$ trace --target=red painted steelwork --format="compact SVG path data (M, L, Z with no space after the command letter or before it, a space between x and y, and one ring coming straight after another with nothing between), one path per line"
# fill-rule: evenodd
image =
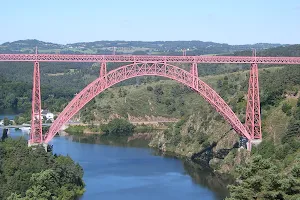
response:
M193 74L173 65L164 62L162 63L135 63L123 66L109 72L105 76L101 76L86 87L78 94L74 98L60 114L56 120L53 123L49 130L44 137L44 142L46 143L50 142L63 125L68 121L85 105L96 96L108 88L118 83L127 79L139 76L150 75L168 77L194 89L197 92L219 112L231 125L236 132L240 135L247 138L250 142L251 137L245 127L240 121L235 114L222 98L209 86ZM196 85L194 82L195 79Z
M32 107L31 124L31 128L30 135L29 144L36 143L41 143L43 142L42 133L42 127L41 108L41 100L40 81L40 77L39 62L35 62L34 64L33 81L32 100Z
M31 54L0 54L0 61L27 61L36 62L34 61L43 62L101 62L130 62L147 63L151 63L157 62L159 63L164 62L197 63L246 63L253 64L251 63L264 64L300 64L300 57L247 57L225 56L162 56L140 55L76 55L54 54L37 54L39 55Z
M251 139L262 139L261 126L260 105L259 89L258 72L258 67L256 63L255 64L251 64L250 74L249 78L248 95L247 102L246 117L245 126L247 130L251 135Z
M190 71L193 76L193 84L192 82L193 86L193 87L197 88L198 86L198 80L197 82L198 78L198 70L197 63L192 63L191 70Z
M107 71L106 67L106 63L104 62L103 61L100 65L100 77L101 77L105 76Z
M137 56L129 55L83 55L37 54L7 54L0 54L0 61L27 62L34 62L33 84L32 105L32 116L31 131L29 143L40 143L44 142L48 143L55 135L63 125L87 103L98 94L115 84L127 79L139 76L150 75L161 76L170 78L182 83L192 88L197 92L217 110L231 125L238 134L249 139L248 149L251 150L251 140L258 139L262 139L261 128L260 107L258 74L258 69L257 64L300 64L300 57L257 57L213 56L186 56L186 52L184 49L183 56L155 56L141 55ZM101 62L99 78L94 81L79 93L67 106L54 122L44 137L42 137L41 114L40 77L39 66L39 62ZM198 78L198 72L197 65L200 63L230 63L243 64L247 63L251 64L248 93L248 99L246 113L246 121L244 126L230 108L216 92L206 84ZM106 66L106 62L115 62L130 63L128 65L118 68L107 73ZM186 71L168 63L192 63L190 72Z

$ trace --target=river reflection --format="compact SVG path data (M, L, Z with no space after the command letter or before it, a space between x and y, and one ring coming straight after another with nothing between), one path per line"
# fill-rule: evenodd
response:
M192 182L204 188L206 188L214 192L216 196L216 199L223 199L230 194L229 193L227 187L228 183L233 183L233 179L231 177L218 174L213 172L213 170L201 164L192 162L190 159L185 158L179 159L174 155L170 153L164 153L155 149L151 149L151 155L163 157L167 159L173 159L181 162L181 166L182 165L185 172L183 173L188 175L192 178ZM144 140L137 140L128 144L127 141L100 141L99 137L95 136L86 137L72 136L71 135L70 139L77 142L95 144L109 145L127 147L137 147L148 148L148 142Z

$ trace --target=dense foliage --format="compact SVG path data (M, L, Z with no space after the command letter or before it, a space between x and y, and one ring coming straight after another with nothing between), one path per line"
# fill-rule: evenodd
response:
M83 175L83 169L77 164L69 157L53 155L51 153L47 153L41 146L33 150L27 147L27 141L23 139L14 140L9 138L0 143L0 199L20 200L39 199L47 200L60 199L74 199L84 193L84 184L82 179Z
M287 92L290 86L299 87L299 80L293 78L292 74L297 75L299 69L295 68L287 71L286 76L281 77L281 81L287 78L281 85L276 88L280 91L277 96L274 96L275 103L278 107L282 103L281 109L282 113L281 119L285 114L289 119L285 132L279 132L278 138L281 139L277 142L274 141L274 137L268 137L268 135L264 135L264 141L252 150L252 156L249 163L237 167L236 172L238 180L237 184L229 186L231 198L227 199L250 199L260 199L271 200L275 199L292 200L296 200L300 199L300 134L300 120L299 116L300 110L300 97L292 106L289 101L284 99L283 94ZM298 91L291 95L293 100L297 94ZM274 102L269 102L265 105L273 106ZM272 91L277 91L275 87ZM276 135L272 131L271 134Z
M64 130L66 131L66 132L71 134L74 135L82 135L84 133L84 129L87 127L84 126L76 125L74 126L68 126L68 128Z
M296 200L300 199L300 160L299 156L289 167L292 169L289 171L282 171L279 166L275 164L269 159L264 159L260 156L255 156L247 166L236 168L239 174L239 184L230 186L231 198L226 198L229 200L251 200L255 199L264 200Z
M132 134L134 131L134 125L131 124L131 123L124 119L114 119L107 124L102 126L101 128L105 136L113 136L111 137L118 136L127 136L132 135Z
M25 110L30 108L31 106L30 102L31 90L32 86L29 84L25 84L21 82L16 82L7 80L2 77L0 77L0 92L1 90L0 97L0 110L9 109L18 109Z
M261 79L260 80L260 84L262 89L261 98L261 102L262 106L272 106L277 105L285 98L284 94L289 94L293 95L298 93L298 89L297 85L300 85L300 73L299 66L287 66L283 68L276 71L272 73L267 69L263 70L260 74Z

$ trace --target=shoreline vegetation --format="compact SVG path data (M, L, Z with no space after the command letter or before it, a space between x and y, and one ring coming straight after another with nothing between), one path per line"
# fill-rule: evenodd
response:
M69 156L56 155L51 152L47 152L41 147L37 147L34 149L27 147L27 141L23 138L16 139L6 138L0 142L0 199L17 200L42 199L78 199L84 192L83 170L81 166L73 161Z
M67 133L67 135L72 136L75 141L94 143L106 144L113 145L139 147L148 147L153 132L157 131L161 131L161 128L154 127L149 125L137 125L135 126L126 120L124 119L114 119L108 123L98 126L93 125L87 126L78 125L68 126L69 127L63 131Z

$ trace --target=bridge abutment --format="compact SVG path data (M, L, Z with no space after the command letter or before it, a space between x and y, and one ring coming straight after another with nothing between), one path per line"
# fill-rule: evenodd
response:
M28 143L28 147L30 147L34 150L38 147L43 147L46 152L48 152L52 151L52 145L50 145L46 143Z

